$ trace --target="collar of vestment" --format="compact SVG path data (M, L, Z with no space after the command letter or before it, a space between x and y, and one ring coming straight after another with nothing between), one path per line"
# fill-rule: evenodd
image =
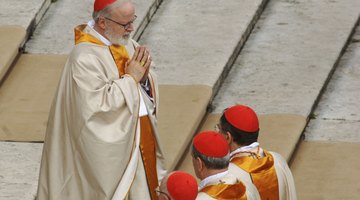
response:
M257 142L255 142L247 146L243 146L235 150L230 153L230 157L231 157L236 154L243 151L251 151L257 148L258 146L259 148L259 143Z
M200 190L210 183L211 182L224 176L228 174L228 170L226 170L226 171L212 175L207 177L200 182L199 186L199 190Z
M245 185L241 182L237 180L236 181L235 183L231 184L224 182L226 181L221 181L220 179L228 174L228 170L224 172L220 173L210 176L203 180L200 184L200 190L198 191L205 193L215 199L227 199L242 200L246 200L246 189ZM205 180L206 185L201 185L203 184Z
M119 77L120 77L125 74L125 65L128 60L129 60L129 56L125 46L121 45L109 45L111 46L106 45L111 43L108 40L102 36L91 27L92 23L90 21L88 25L84 24L78 26L74 28L75 36L75 43L76 45L83 42L88 43L89 43L101 46L108 46L110 51L118 69L119 73Z

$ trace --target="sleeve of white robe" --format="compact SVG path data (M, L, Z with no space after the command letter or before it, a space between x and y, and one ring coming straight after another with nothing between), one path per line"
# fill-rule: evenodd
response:
M274 162L277 175L278 179L279 189L280 200L296 200L297 198L294 180L290 169L286 161L280 154L273 152L271 152L274 158Z

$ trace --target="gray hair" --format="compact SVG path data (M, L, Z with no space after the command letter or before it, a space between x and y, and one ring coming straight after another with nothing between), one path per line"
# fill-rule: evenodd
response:
M109 17L111 17L111 11L122 6L123 3L127 2L131 2L131 0L117 0L113 3L111 3L111 4L107 6L103 9L99 11L93 11L92 16L93 20L96 22L100 16Z
M204 162L205 166L209 169L223 169L229 167L230 157L229 153L225 156L220 158L210 157L206 156L202 154L193 146L192 147L192 153L194 157L195 158L199 158Z

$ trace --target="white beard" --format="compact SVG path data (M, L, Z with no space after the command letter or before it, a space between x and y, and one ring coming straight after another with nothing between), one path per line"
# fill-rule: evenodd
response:
M127 45L130 37L130 34L127 34L120 37L118 35L114 34L114 32L111 28L105 30L105 35L112 44L117 45L123 45L123 46Z

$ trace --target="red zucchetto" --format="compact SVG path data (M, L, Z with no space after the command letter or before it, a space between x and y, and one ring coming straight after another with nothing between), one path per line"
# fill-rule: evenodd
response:
M227 142L219 133L211 131L206 131L198 134L194 137L193 141L193 145L196 150L200 153L208 157L220 158L225 156L228 154L229 150Z
M106 7L108 5L116 1L117 0L95 0L94 5L94 11L96 12L100 11Z
M171 196L174 200L195 200L197 196L198 192L198 186L196 181L194 177L191 175L187 173L179 171L176 171L171 174L168 178L166 185L168 191Z
M256 114L250 107L243 105L239 104L229 108L224 112L224 115L226 119L230 124L236 128L246 132L255 132L259 130L259 123L258 118Z

